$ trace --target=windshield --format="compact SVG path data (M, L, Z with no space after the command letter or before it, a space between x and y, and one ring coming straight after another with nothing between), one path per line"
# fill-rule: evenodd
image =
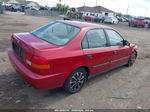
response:
M41 39L53 44L62 46L63 45L67 44L70 41L80 32L80 28L78 28L74 26L58 22L53 22L40 28L30 33L40 38Z
M144 19L140 18L134 18L134 20L139 21L144 21Z

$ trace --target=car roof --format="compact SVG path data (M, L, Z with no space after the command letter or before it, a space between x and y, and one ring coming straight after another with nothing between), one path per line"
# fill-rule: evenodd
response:
M74 26L81 28L86 28L86 27L90 28L88 27L93 28L105 28L114 29L112 28L111 27L99 24L90 23L86 22L76 21L62 20L57 21L60 22Z

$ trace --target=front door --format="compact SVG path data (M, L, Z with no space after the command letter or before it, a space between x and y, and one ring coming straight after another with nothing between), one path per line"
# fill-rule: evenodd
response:
M123 45L123 39L120 35L120 34L115 31L110 29L106 29L105 31L106 31L108 37L111 50L112 50L111 55L111 68L127 63L129 59L130 55L130 47L126 45Z
M86 34L82 41L82 46L84 55L86 59L86 65L88 65L90 69L91 74L96 74L97 72L101 72L106 70L110 68L110 63L111 49L107 46L108 44L105 34L103 29L91 29L93 30L89 30Z

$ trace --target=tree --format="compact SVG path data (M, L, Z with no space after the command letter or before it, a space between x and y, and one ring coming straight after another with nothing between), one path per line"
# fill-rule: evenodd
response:
M59 4L57 4L56 7L53 7L52 10L63 11L67 11L69 8L69 6L64 4L65 5Z
M115 16L121 17L124 15L121 13L117 13L117 15Z
M128 18L131 18L133 16L126 14L128 15L124 15Z

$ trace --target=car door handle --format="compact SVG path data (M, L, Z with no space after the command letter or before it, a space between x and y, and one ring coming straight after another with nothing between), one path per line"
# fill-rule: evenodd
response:
M93 55L88 55L86 56L88 59L92 59L93 57Z
M114 52L113 50L113 54L117 54L117 53L116 49Z

